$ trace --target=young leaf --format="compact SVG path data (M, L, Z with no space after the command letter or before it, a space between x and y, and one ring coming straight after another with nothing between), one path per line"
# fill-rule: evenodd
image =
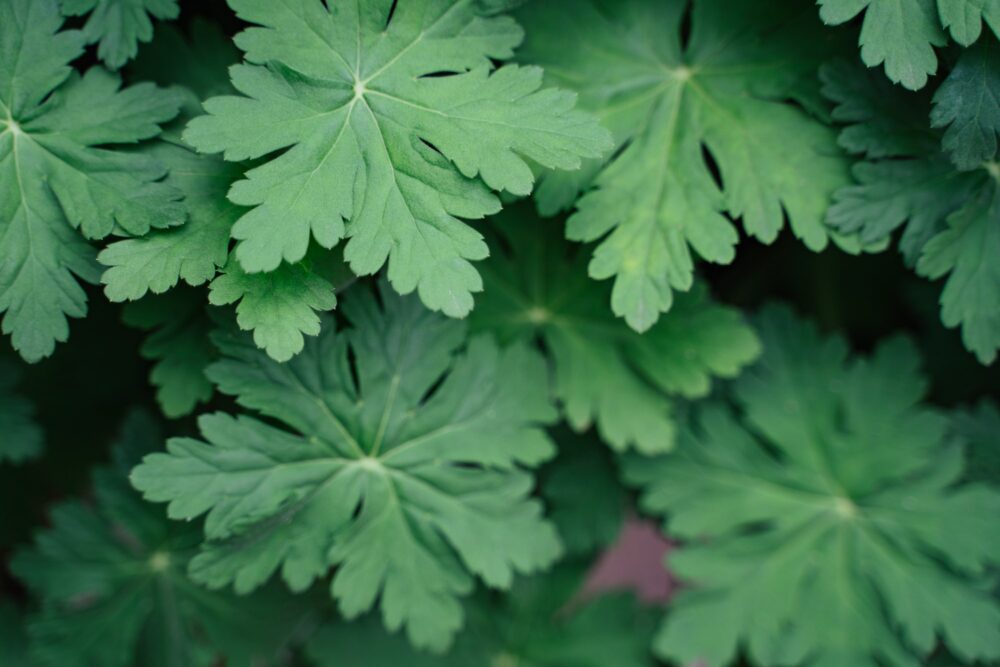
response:
M962 53L955 67L935 93L931 119L934 127L947 127L942 139L943 147L960 170L973 170L998 159L998 136L1000 132L1000 42L991 37L980 42Z
M76 16L89 15L82 31L87 44L98 43L98 56L110 69L118 69L137 54L138 42L148 42L153 36L152 18L163 20L174 19L179 15L178 0L59 0L64 16Z
M511 251L495 253L482 267L486 291L472 317L473 329L497 333L504 340L530 340L538 336L553 356L555 371L554 390L572 427L583 431L594 421L603 440L618 452L632 446L645 453L662 452L672 448L675 432L670 396L699 397L708 394L713 376L733 377L760 352L757 338L735 310L714 304L702 288L680 296L672 310L642 336L617 320L607 309L610 288L589 280L586 274L587 252L565 241L556 222L541 220L523 205L499 217L494 227Z
M916 128L925 123L928 99L887 86L858 66L836 61L822 68L823 92L837 104L833 117L847 124L841 138L845 146L867 158L853 167L857 183L837 192L827 220L845 233L858 233L863 243L884 242L895 229L906 226L899 244L908 262L916 265L917 273L932 279L947 277L941 297L942 321L949 327L961 326L963 343L986 365L994 360L1000 343L1000 263L989 258L1000 257L1000 165L990 161L971 171L957 171L940 149L940 134L928 128L921 133ZM889 117L898 131L886 133Z
M95 66L79 77L67 64L81 53L84 41L79 31L58 32L61 20L55 0L0 0L0 295L3 332L11 335L14 348L28 361L36 361L52 353L55 343L68 339L67 317L82 317L86 311L85 295L74 276L95 283L99 276L91 247L73 230L78 228L86 238L102 238L115 231L139 236L151 228L177 225L184 219L178 191L158 181L166 171L151 158L140 153L117 150L112 145L134 143L158 134L159 124L172 119L178 111L179 96L144 83L121 90L119 78Z
M485 15L473 0L377 0L361 4L345 2L230 0L230 4L242 19L257 24L235 38L248 63L231 69L232 83L243 96L214 97L205 104L208 115L193 120L183 136L201 152L223 152L227 160L242 160L284 151L248 173L230 192L232 202L253 207L233 227L238 261L248 273L268 272L303 259L311 238L328 249L349 237L343 255L357 275L374 274L389 260L388 278L401 294L417 290L426 306L453 316L467 315L482 281L470 262L489 254L480 236L459 219L479 219L501 207L494 190L528 194L534 182L528 160L550 168L576 169L582 157L595 157L609 146L609 138L590 116L572 109L576 98L569 92L542 88L539 69L508 66L493 70L492 61L508 59L523 33L509 17Z
M811 80L818 64L836 49L808 7L798 2L771 3L765 12L755 0L700 0L666 3L655 0L563 0L528 4L520 16L529 32L522 59L544 66L552 82L578 91L581 107L595 112L613 133L618 149L606 164L593 163L580 174L593 179L550 177L538 191L542 211L565 209L576 201L578 192L592 186L576 204L577 211L568 221L567 236L577 241L599 241L589 266L591 278L614 279L611 308L639 332L649 329L673 304L673 292L692 288L695 255L715 263L731 263L739 236L728 215L740 219L747 233L767 243L774 240L785 223L814 251L825 247L831 234L822 221L831 193L848 182L847 162L838 154L834 132L812 114L819 92ZM690 10L690 40L686 40L683 19Z
M926 85L928 76L937 72L937 58L933 48L942 46L947 42L935 0L818 0L822 20L827 24L840 25L863 13L864 17L859 41L862 61L870 68L884 64L886 76L892 81L912 90L918 90ZM955 0L940 0L942 5L955 4ZM963 0L956 0L964 5L973 4Z
M174 418L190 414L198 404L206 401L212 396L213 388L205 373L205 368L218 356L209 336L212 323L206 312L202 293L191 290L175 290L163 295L151 295L125 306L123 316L125 324L151 332L140 349L142 356L155 362L149 380L157 389L157 399L165 416Z
M15 391L20 374L14 362L6 359L0 359L0 464L7 462L18 463L36 457L41 453L43 445L43 432L35 420L35 406Z
M214 589L232 583L241 594L258 587L278 569L293 590L301 590L335 566L331 592L345 617L354 617L379 604L385 625L392 631L403 626L414 645L443 651L463 621L459 597L470 592L474 574L492 587L508 588L516 572L528 573L550 565L561 548L553 527L541 518L541 506L530 497L534 479L522 467L533 467L552 456L554 447L541 427L556 418L548 398L544 360L524 345L501 349L485 336L466 341L462 324L430 313L413 297L403 298L384 285L380 306L371 292L354 290L344 301L343 312L354 327L338 333L329 321L296 359L281 365L261 352L243 334L223 333L215 339L225 358L209 368L209 375L222 392L236 396L238 403L286 425L285 431L254 417L213 414L200 419L203 441L184 438L170 440L167 454L151 454L132 473L133 484L151 501L169 501L169 515L180 520L206 514L206 549L192 561L191 576Z
M29 625L33 653L42 663L70 667L161 666L184 665L208 667L217 663L221 648L232 665L250 665L271 657L286 642L303 618L304 610L289 596L273 590L248 600L202 590L187 579L184 570L200 539L196 525L169 522L158 508L144 502L128 484L127 472L140 456L161 444L162 437L149 418L137 413L127 421L120 441L114 448L114 465L94 471L95 507L79 501L63 502L52 511L51 527L39 530L34 545L16 553L11 570L42 600L42 611Z
M913 345L899 338L881 344L870 358L850 359L843 339L824 336L783 308L771 308L758 319L765 352L759 364L735 384L736 412L720 406L706 407L684 435L676 453L653 462L635 457L625 465L628 479L644 488L643 507L668 517L668 532L691 542L669 559L672 571L697 585L679 597L655 643L659 654L682 662L702 660L713 666L731 663L742 645L755 663L831 667L845 665L911 666L934 649L939 638L966 661L1000 657L1000 607L983 586L985 570L1000 563L1000 492L980 484L962 484L962 451L947 438L947 419L921 403L927 389Z
M307 645L306 651L317 667L450 667L531 665L538 667L653 667L653 661L648 648L653 628L651 613L639 608L630 594L612 594L581 602L575 599L587 570L578 563L563 564L547 575L519 581L509 593L498 599L481 593L468 604L469 628L459 636L454 647L443 657L417 652L398 636L387 636L377 622L370 618L352 623L330 624L322 628Z

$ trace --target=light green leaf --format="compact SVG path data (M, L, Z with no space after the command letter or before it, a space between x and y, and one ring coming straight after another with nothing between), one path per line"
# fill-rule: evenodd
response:
M555 176L545 181L539 191L540 210L550 212L576 203L577 212L568 221L567 236L577 241L599 241L588 269L593 279L614 279L611 308L637 331L647 331L673 305L674 291L688 291L693 283L695 257L722 264L733 261L738 235L731 218L739 218L747 233L770 244L788 220L791 231L815 251L826 247L830 234L822 219L831 193L848 182L847 162L838 154L834 132L813 115L819 90L812 80L817 64L837 50L808 7L798 2L771 3L765 12L752 0L700 0L666 3L655 0L557 0L530 4L519 15L529 35L520 58L543 66L551 82L578 91L582 108L593 111L613 133L618 149L607 164L591 162L578 179ZM685 43L681 21L690 10L690 40Z
M153 36L153 19L167 20L176 18L179 13L178 0L60 0L62 13L66 16L77 16L88 15L82 31L87 44L98 43L98 56L110 69L118 69L137 54L138 42L148 42Z
M498 252L482 266L486 290L471 318L474 330L494 332L504 340L541 340L552 355L555 373L554 391L571 426L580 431L595 423L602 439L618 451L631 447L647 453L667 451L673 444L675 427L672 414L672 397L696 398L708 394L713 376L733 377L759 353L759 342L735 310L714 304L701 287L679 297L673 309L643 336L635 332L607 311L610 287L590 281L586 274L587 252L564 240L557 222L540 219L525 206L519 206L500 216L492 226L505 241L510 253Z
M41 602L41 612L29 622L32 654L43 664L64 667L172 667L177 665L210 667L217 664L222 651L231 666L251 667L271 658L289 639L306 613L300 602L278 591L268 591L248 600L197 588L183 572L199 541L198 526L167 521L160 509L144 502L127 482L127 472L142 454L162 444L162 437L149 418L137 413L128 420L120 440L114 447L114 465L94 471L95 506L79 501L62 502L51 511L51 526L38 531L34 544L20 550L12 559L12 570Z
M179 96L146 83L122 89L118 78L97 67L80 77L67 64L81 53L84 41L78 31L57 32L61 22L55 0L0 0L0 312L4 313L2 331L11 335L14 348L29 362L51 355L55 343L68 339L67 317L82 317L86 311L86 298L75 277L95 283L99 276L93 250L74 229L79 229L86 238L103 238L113 232L140 235L152 228L178 225L184 218L179 192L158 181L166 171L151 158L138 152L115 149L115 144L130 144L157 135L160 124L177 115Z
M255 344L276 361L285 362L302 351L306 337L320 334L321 319L317 313L332 310L338 305L334 284L313 267L314 261L305 259L296 264L282 266L270 273L247 274L233 255L228 261L220 276L211 282L209 300L213 306L236 304L237 321L241 330L252 331Z
M42 452L44 435L41 428L35 421L35 406L15 391L20 375L18 368L12 360L0 359L0 464L7 462L19 463L38 456Z
M463 324L429 313L415 297L403 298L386 286L381 291L381 306L367 290L350 292L341 309L354 327L338 333L329 321L299 356L284 365L274 362L239 333L222 334L215 339L225 358L209 368L210 379L244 406L285 424L284 431L254 417L213 414L199 420L204 440L171 439L167 453L150 455L133 471L132 480L149 501L169 501L169 515L182 520L205 514L206 549L192 561L191 576L215 589L232 583L239 593L261 586L278 568L292 589L301 590L335 566L330 590L344 616L355 617L378 605L389 630L403 628L414 645L443 651L463 622L459 597L470 593L474 575L493 588L509 588L515 573L528 573L550 565L562 550L553 527L541 518L541 506L530 497L534 479L522 467L535 467L554 453L542 426L556 418L549 401L544 360L523 345L502 349L483 336L466 341Z
M551 168L576 169L582 157L594 157L609 147L608 136L590 116L572 109L576 98L569 92L542 88L539 69L508 66L493 70L492 61L508 59L523 33L509 17L485 15L474 0L378 0L362 4L297 0L276 4L267 0L229 0L240 18L260 26L247 29L235 38L249 63L231 69L233 84L243 96L218 97L205 102L208 115L192 121L184 137L201 152L223 152L227 160L242 160L285 151L252 170L229 192L232 202L252 207L233 227L237 259L248 273L268 272L303 259L311 238L327 249L348 238L343 255L357 275L375 274L388 260L388 278L401 294L417 290L426 306L453 316L467 315L482 281L471 263L489 254L480 236L460 219L478 219L501 208L494 189L527 195L534 182L528 161Z
M892 81L912 90L919 90L926 85L928 76L937 72L937 58L933 48L942 46L947 42L934 0L818 0L822 20L827 24L840 25L864 13L859 43L863 62L870 68L884 64L886 76ZM969 0L956 0L970 5ZM939 0L944 4L955 0Z
M667 518L667 531L688 543L670 558L671 570L694 585L676 601L655 643L658 653L682 663L703 659L710 667L731 663L742 646L754 663L831 667L846 665L916 667L940 640L967 661L1000 657L1000 607L987 591L985 573L1000 562L1000 491L980 484L962 484L962 451L947 436L948 420L922 403L928 389L912 344L900 338L885 342L868 358L850 359L843 339L825 336L784 309L771 308L758 321L765 351L760 363L735 384L736 411L720 406L705 407L684 434L677 452L653 462L635 457L625 466L628 479L644 488L643 507Z

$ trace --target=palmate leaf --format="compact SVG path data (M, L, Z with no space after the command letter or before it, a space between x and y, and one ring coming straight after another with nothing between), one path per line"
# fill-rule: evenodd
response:
M501 349L485 336L466 341L463 324L428 312L415 297L402 297L383 285L380 305L371 293L359 287L344 298L343 311L354 327L340 332L328 321L317 338L307 340L305 352L286 364L275 363L239 333L222 333L215 340L225 358L209 368L209 378L241 404L290 428L284 431L254 417L213 414L200 419L203 441L174 438L165 454L151 454L133 471L133 483L151 501L170 501L169 516L188 519L206 513L206 549L192 561L191 577L215 589L232 583L240 593L262 585L278 568L292 589L301 590L335 566L331 592L345 617L354 617L378 605L390 631L404 626L413 644L442 651L463 622L459 597L470 592L475 575L491 587L508 588L516 572L528 573L549 565L561 552L554 528L542 518L539 502L529 499L534 479L521 468L535 466L553 455L553 446L541 427L557 416L549 401L545 366L541 356L522 345Z
M930 107L929 96L904 92L881 81L878 75L846 62L836 62L823 67L824 93L838 105L833 115L846 125L840 138L843 145L863 158L853 169L857 184L838 190L827 220L844 233L859 234L862 242L873 244L886 240L898 227L905 227L899 245L908 262L915 265L918 273L931 279L946 278L941 298L942 320L949 327L961 326L963 343L985 364L993 362L1000 347L1000 263L995 258L1000 257L1000 165L990 161L971 171L958 171L940 149L941 134L925 126Z
M564 241L559 223L540 219L523 205L501 214L490 226L504 241L510 252L499 251L481 266L486 290L471 318L473 330L494 332L504 340L541 340L553 357L555 373L554 391L570 424L579 431L595 423L602 439L618 452L631 446L645 453L662 452L672 448L675 430L670 397L698 398L708 394L713 377L733 377L760 352L757 338L735 310L713 303L701 287L679 296L673 309L642 336L618 320L606 309L610 288L587 279L587 251Z
M249 667L274 656L292 636L307 614L305 604L284 592L271 589L249 599L203 590L188 579L184 571L201 538L196 524L178 524L167 520L160 509L143 501L127 482L128 471L143 454L161 445L162 435L146 415L132 414L114 448L114 464L94 471L95 507L80 501L61 502L51 512L51 527L38 531L34 544L19 551L12 560L11 569L41 601L41 612L28 622L32 655L42 664L64 667L211 666L225 653L227 664Z
M848 182L847 162L838 155L834 132L812 114L819 93L813 79L816 66L837 47L803 2L771 3L766 13L755 0L696 0L692 2L649 0L559 0L529 4L519 16L529 35L520 58L543 66L551 82L578 91L582 108L593 111L611 129L619 150L607 163L591 162L578 174L549 176L537 195L543 213L576 205L577 211L568 221L567 236L578 241L600 240L589 267L591 278L614 279L611 308L637 331L647 331L673 303L673 292L692 288L695 255L713 263L731 263L739 235L729 217L740 218L747 233L767 243L774 240L785 223L814 251L826 247L830 235L822 220L831 193ZM719 169L721 187L705 157L706 150ZM691 17L690 40L681 27L688 9Z
M62 12L65 16L77 16L88 15L82 31L87 43L98 43L98 56L109 68L118 69L136 54L139 42L148 42L153 36L153 18L163 20L176 18L179 13L178 0L59 0Z
M481 592L468 603L469 626L457 639L454 647L443 657L418 652L399 637L387 636L376 620L369 617L353 623L336 623L322 627L307 645L306 651L316 667L512 667L521 665L541 667L653 667L653 661L648 648L654 626L652 613L640 608L629 594L610 594L582 602L574 599L583 582L586 569L580 562L569 562L544 575L518 581L510 592L498 597Z
M964 660L1000 657L1000 608L985 588L984 571L1000 562L1000 492L982 484L962 484L962 450L947 436L948 420L921 403L927 389L913 345L901 338L885 342L868 358L850 359L843 339L823 336L783 308L771 308L757 322L766 350L759 364L739 379L734 390L738 411L719 406L705 407L683 437L677 452L656 461L635 458L626 464L627 478L644 488L643 507L666 517L669 533L693 541L670 557L671 570L697 585L677 599L655 644L660 654L683 662L704 659L711 667L730 663L742 645L755 663L832 667L916 666L942 640Z
M12 360L0 358L0 463L19 463L38 456L42 451L44 434L35 419L35 405L15 391L20 375L19 370Z
M4 313L2 331L11 335L13 345L27 361L36 361L52 353L56 342L68 339L67 317L83 317L87 299L76 278L95 283L99 277L93 251L83 238L102 238L114 232L138 236L155 227L168 227L184 220L179 191L158 181L166 172L155 160L141 153L112 149L109 145L134 143L158 134L160 124L177 115L179 96L145 83L122 89L118 78L95 66L79 77L67 64L81 53L84 41L79 31L58 31L61 20L55 0L0 0L0 313Z
M268 272L303 259L311 238L328 249L349 237L343 255L357 275L375 274L388 260L388 280L403 294L417 290L426 306L453 316L467 315L482 281L471 263L489 254L480 236L459 219L478 219L501 208L495 190L527 195L534 184L528 161L551 168L576 169L582 157L595 157L610 146L609 138L592 117L572 109L575 98L571 93L542 87L538 68L509 66L493 70L492 61L508 59L523 34L509 17L490 15L480 0L376 0L364 3L324 0L229 0L238 16L257 25L236 36L248 64L232 68L232 83L243 96L214 97L205 104L208 114L191 122L184 137L201 152L223 152L227 160L258 158L283 149L280 155L251 170L230 192L231 201L252 207L233 227L237 257L246 273Z

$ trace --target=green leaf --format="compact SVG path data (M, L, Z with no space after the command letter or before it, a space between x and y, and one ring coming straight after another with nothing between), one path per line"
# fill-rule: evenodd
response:
M41 428L35 421L35 406L15 391L21 373L12 360L0 359L0 464L7 462L20 463L39 456L43 447L44 435Z
M107 297L112 301L136 300L148 293L160 294L174 287L181 281L193 286L201 285L215 277L217 270L226 264L230 231L234 222L245 210L231 203L224 197L230 185L242 172L240 168L210 156L199 156L188 148L160 142L146 152L170 170L166 182L184 194L188 218L182 226L165 230L156 230L143 237L125 239L109 244L98 256L98 260L108 268L101 279Z
M961 327L963 343L985 364L993 362L1000 347L1000 301L995 290L1000 289L1000 270L992 258L1000 255L1000 165L990 161L971 171L958 171L940 149L940 131L917 129L926 117L927 98L891 89L850 63L838 62L823 67L824 93L837 104L833 117L847 124L842 135L842 143L865 158L852 169L857 183L836 192L827 220L845 234L858 234L863 243L874 244L886 240L899 226L905 226L899 248L920 275L933 279L946 278L941 298L942 320L947 327ZM889 117L899 130L886 132Z
M333 310L337 304L334 284L313 268L313 261L305 260L295 264L283 264L273 272L252 274L244 271L234 255L230 257L220 276L211 282L209 302L217 306L239 303L236 307L237 321L242 330L253 331L254 343L273 359L280 362L287 361L304 349L305 337L320 334L321 320L318 312Z
M203 293L190 290L174 290L164 295L148 296L125 307L123 317L126 324L150 332L140 350L142 356L155 362L149 380L157 389L157 399L165 416L174 418L190 414L198 404L206 401L212 396L213 388L205 373L205 368L218 356L209 336L212 324L205 311Z
M176 18L179 13L178 0L60 0L62 13L66 16L88 16L83 28L83 35L87 44L98 43L98 56L110 69L118 69L137 54L138 42L149 42L153 35L153 19L167 20Z
M251 416L208 415L199 420L204 441L182 438L170 440L167 454L151 454L132 473L133 484L151 501L170 501L169 516L186 519L207 513L205 550L192 561L191 576L213 588L233 584L241 594L258 587L278 569L293 590L302 590L335 566L330 592L345 617L355 617L378 605L390 631L404 626L413 644L442 651L463 622L459 597L470 593L475 575L491 587L509 588L515 573L528 573L550 565L561 551L554 528L542 519L540 503L529 498L534 480L525 470L553 456L553 446L541 427L556 418L548 398L544 360L523 345L501 349L488 337L466 340L463 324L427 312L414 297L402 298L385 285L380 293L382 307L365 288L350 292L341 309L354 327L338 333L329 321L299 356L284 365L271 360L243 335L225 332L215 339L225 358L209 368L209 375L222 392L236 396L239 403L287 426L285 431Z
M631 596L622 594L606 595L582 603L574 599L586 571L579 563L562 565L546 575L518 581L511 592L499 598L480 593L468 604L469 628L458 637L455 645L447 655L439 657L417 652L399 636L387 636L376 620L368 617L357 622L329 624L321 628L307 645L306 651L317 667L513 667L521 665L536 667L650 667L654 664L647 647L653 630L650 613L639 608Z
M952 427L953 432L963 442L967 444L966 479L995 483L1000 482L1000 409L992 402L984 400L973 408L960 411L953 416Z
M902 339L887 340L868 358L850 358L842 338L826 337L782 308L770 308L758 320L765 351L760 363L737 382L734 392L738 410L717 406L705 407L684 434L677 452L654 461L634 458L625 466L628 478L645 489L642 504L648 511L666 515L668 532L689 543L670 558L671 570L695 585L677 599L655 643L659 654L683 662L701 660L712 666L731 663L742 645L754 663L832 667L846 665L912 667L941 641L967 661L1000 657L1000 606L986 591L984 573L1000 561L1000 492L980 484L962 484L962 450L951 445L946 418L922 403L928 389L912 344Z
M139 50L138 56L129 66L129 73L142 80L148 80L163 86L179 85L191 90L200 101L213 96L229 94L234 92L229 80L228 68L239 61L240 55L232 41L217 24L196 16L183 31L170 24L161 24L156 27L154 40ZM196 115L203 113L199 103Z
M247 600L204 590L194 585L183 573L200 537L197 525L169 522L157 508L144 502L129 486L126 473L141 455L162 443L161 435L149 418L137 413L127 421L120 441L114 448L114 465L94 471L95 506L79 501L62 502L51 511L51 527L38 530L34 545L23 549L13 557L12 570L43 603L40 614L30 622L32 652L42 663L66 667L161 666L186 665L207 667L218 663L221 648L232 665L261 664L283 646L304 616L304 610L289 596L273 590Z
M232 202L252 207L233 227L238 261L248 273L268 272L303 259L311 238L327 249L348 238L343 255L357 275L375 274L388 260L388 277L394 288L404 294L417 290L426 306L453 316L467 315L482 281L471 263L489 254L480 236L460 219L478 219L501 208L493 190L528 195L534 183L528 161L551 168L578 169L581 157L595 157L610 146L608 136L589 115L573 110L574 94L542 87L538 68L507 66L493 70L493 61L508 59L523 33L509 17L485 15L474 0L378 0L364 4L303 0L275 3L265 0L229 0L239 17L256 25L235 38L248 63L231 69L232 83L243 96L216 97L205 103L209 115L193 120L183 136L201 152L223 152L227 160L242 160L284 151L249 172L230 192Z
M935 93L931 119L933 126L946 128L942 141L943 147L960 170L980 169L985 163L998 161L998 136L1000 132L1000 42L992 38L983 40L962 53L954 68Z
M546 501L549 517L556 526L568 553L575 555L587 555L608 547L617 539L624 521L628 504L628 498L618 479L616 461L606 447L594 437L581 437L563 429L555 439L559 446L559 454L541 473L541 492Z
M87 299L76 278L96 283L99 276L92 247L74 230L79 229L86 238L102 238L113 232L140 236L151 228L179 224L184 218L179 192L158 180L166 171L151 158L138 152L118 150L113 145L134 143L158 134L160 124L177 115L179 96L144 83L121 90L119 78L95 67L80 77L67 65L83 51L83 37L76 31L57 32L61 22L55 0L0 0L0 258L0 312L4 313L2 329L25 360L36 361L51 354L56 343L68 339L67 317L83 317Z
M934 0L818 0L821 19L827 24L840 25L864 13L859 43L863 62L869 67L884 65L886 76L892 81L912 90L919 90L926 85L928 76L937 72L937 58L933 47L943 46L947 41ZM974 3L967 0L957 0L969 6ZM940 0L942 6L955 0Z
M1000 166L994 178L982 178L986 182L970 201L947 218L947 228L927 242L916 268L920 274L932 279L949 277L941 294L942 322L949 327L962 326L962 338L965 346L976 354L982 363L989 364L995 359L1000 342L1000 263L997 259L1000 255Z
M714 263L731 263L739 236L730 218L740 218L747 233L770 244L785 224L814 251L826 247L830 234L822 220L832 192L848 182L847 162L837 153L834 132L811 112L817 108L818 89L811 80L818 64L836 51L836 45L803 3L781 2L764 11L752 0L702 0L668 3L653 0L563 0L529 4L520 15L529 34L520 58L544 66L552 83L577 90L582 108L593 111L613 133L618 149L606 163L591 163L582 173L588 179L549 178L539 190L540 209L547 212L569 207L586 190L567 226L568 237L580 241L599 241L589 266L591 278L614 279L611 308L637 331L647 331L673 304L675 291L688 291L693 283L695 256ZM682 23L688 9L691 17L690 41L685 42Z
M555 370L554 391L571 426L581 431L595 422L602 439L618 451L631 447L647 453L667 451L673 444L675 427L672 415L671 397L697 398L708 394L713 376L733 377L760 352L757 338L735 310L713 303L702 288L680 296L672 310L642 336L611 315L607 308L610 287L590 281L586 274L587 252L565 241L556 222L540 219L523 205L501 216L492 226L501 235L510 251L497 253L482 266L486 292L471 317L474 330L495 332L504 340L542 340L552 356Z
M945 28L949 29L954 40L965 46L969 46L979 38L984 22L988 24L996 34L1000 37L1000 0L937 0L938 8L941 20Z

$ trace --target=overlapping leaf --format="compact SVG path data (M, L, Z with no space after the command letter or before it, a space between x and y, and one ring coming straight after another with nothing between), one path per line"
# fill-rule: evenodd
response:
M43 433L35 418L35 405L15 391L20 374L16 365L11 360L0 358L0 463L19 463L37 456L41 453L43 444Z
M159 508L144 502L128 484L127 472L143 453L159 446L163 439L148 418L136 414L127 423L120 443L115 446L115 464L94 472L95 507L79 501L63 502L52 511L52 527L38 531L34 545L20 550L12 561L12 571L42 600L42 612L30 622L31 652L40 664L64 667L189 666L213 666L223 650L230 664L248 666L272 658L293 633L306 612L300 602L281 592L270 591L247 600L204 590L188 580L184 570L200 539L196 524L181 525L168 521Z
M179 13L178 0L59 0L63 14L67 16L88 16L82 31L87 43L98 43L98 56L109 68L118 69L136 54L139 42L148 42L153 36L153 19L163 20L176 18Z
M541 505L529 498L534 480L521 468L534 466L553 455L553 447L541 427L553 419L543 359L523 345L501 349L487 337L466 340L463 324L429 313L415 297L403 298L384 286L380 306L371 292L354 290L342 307L353 328L340 332L328 321L317 338L307 340L305 352L286 364L276 364L242 335L231 333L216 338L224 359L209 368L210 379L244 406L285 424L285 431L254 417L213 414L200 419L204 440L173 439L166 454L151 454L133 472L133 482L151 501L170 501L169 514L176 519L206 514L206 549L192 561L191 576L213 588L233 584L239 593L262 585L278 568L292 589L301 590L335 566L331 592L345 617L354 617L379 604L385 625L392 631L403 626L414 645L444 650L463 621L459 597L470 592L474 575L492 587L509 588L514 574L546 567L561 550L554 528L541 518Z
M614 278L611 308L637 330L645 331L673 304L673 292L692 288L695 255L714 263L730 263L739 237L730 217L740 218L747 233L766 242L773 241L785 223L813 250L823 249L830 238L822 220L831 193L848 182L847 163L838 154L833 131L816 118L815 67L837 49L808 7L797 2L772 3L766 12L753 0L701 0L667 3L656 0L563 0L528 4L520 16L529 33L521 58L544 66L551 81L579 92L581 107L595 112L613 134L619 150L606 162L590 162L580 174L550 176L539 190L542 212L570 207L584 189L566 231L573 240L600 240L588 269L594 279ZM690 9L691 35L687 39L681 22Z
M843 339L823 336L785 310L775 307L758 319L765 350L760 363L736 383L737 412L720 406L704 408L684 436L677 452L654 462L636 459L627 466L628 478L645 488L643 503L648 510L666 515L669 533L692 541L669 560L673 571L696 585L677 600L655 644L660 653L683 662L703 660L712 667L732 662L742 646L755 663L832 667L913 666L934 649L939 639L966 661L1000 657L1000 608L986 588L985 572L1000 561L1000 492L979 483L962 484L963 452L948 436L948 419L921 403L927 389L913 346L901 338L885 342L868 358L850 359Z
M648 648L653 628L650 611L640 609L628 594L611 594L582 602L574 599L581 585L586 570L581 563L568 563L545 575L519 581L509 593L500 599L483 594L478 595L468 604L469 626L446 656L434 656L420 653L397 637L386 637L377 622L369 618L353 623L331 624L321 629L306 647L316 667L452 667L529 665L538 667L652 667L653 661Z
M178 190L158 181L166 170L148 155L108 147L134 143L158 134L159 124L175 117L179 104L178 96L145 83L122 89L119 79L97 66L78 76L67 64L81 53L84 39L78 31L58 32L61 20L55 0L0 0L0 312L4 313L2 329L25 359L33 362L52 353L55 343L68 337L67 318L85 315L87 299L76 278L95 283L99 277L93 251L83 238L102 238L114 232L133 235L181 223L184 214Z
M845 147L863 158L853 169L857 184L838 191L827 218L844 233L858 233L864 242L875 243L886 240L897 228L904 227L899 246L910 264L915 264L918 273L931 279L946 278L941 298L942 320L947 327L961 326L963 343L984 363L992 363L1000 346L1000 261L1000 179L1000 163L987 162L972 170L958 171L940 149L940 134L926 127L930 106L927 96L911 94L891 86L859 66L839 62L823 67L824 93L838 104L834 116L847 125L840 138ZM938 90L937 102L947 85Z
M237 257L246 273L268 272L303 259L311 238L328 249L348 238L343 255L357 275L373 274L388 262L388 279L401 294L417 290L426 306L457 317L468 313L482 281L471 263L489 254L479 234L460 220L480 218L501 208L495 190L527 195L534 184L528 161L551 168L576 169L582 157L594 157L610 146L608 136L589 115L573 110L573 94L542 87L538 68L507 66L494 70L492 62L509 59L523 32L509 17L490 14L490 4L471 0L377 0L365 3L313 0L229 0L237 15L254 25L235 38L248 63L232 69L232 83L243 96L216 97L205 104L209 115L193 120L184 137L201 152L221 152L231 161L282 153L248 172L229 192L232 202L252 207L233 227Z
M868 67L883 65L889 79L913 91L925 87L929 76L937 73L938 59L934 49L947 43L947 32L961 45L968 46L978 41L985 23L1000 37L1000 0L818 0L821 18L828 24L839 25L863 14L863 20L859 41L862 59Z
M510 252L498 252L482 267L486 291L472 316L473 329L495 332L504 340L531 340L539 337L552 355L555 371L554 391L570 424L580 431L595 423L603 440L618 451L631 447L647 453L667 451L673 444L675 431L670 397L696 398L708 394L713 376L733 377L760 352L755 335L735 310L713 303L702 288L680 296L672 310L642 336L617 320L606 308L610 287L589 280L586 274L587 252L563 240L559 223L540 219L526 207L520 206L500 216L492 226L503 239Z
M304 335L317 335L320 321L317 313L335 308L335 285L345 272L338 256L313 256L294 265L283 265L269 274L246 274L228 248L232 226L247 210L226 199L228 188L245 172L245 165L228 163L218 156L199 155L174 137L172 143L163 142L152 147L148 152L171 170L166 181L183 193L188 216L183 226L150 233L143 237L117 241L100 253L98 260L108 267L102 278L107 296L114 301L141 298L147 291L159 295L182 281L190 285L200 285L211 280L209 302L215 305L236 304L237 321L244 330L253 330L255 342L276 360L285 361L302 350ZM144 50L134 68L162 85L180 85L190 91L183 114L201 114L200 95L233 91L226 76L226 65L238 59L227 38L208 24L194 22L190 37L171 29L162 29L153 44ZM193 342L187 337L171 342L168 335L181 329L162 330L154 347L188 348Z

